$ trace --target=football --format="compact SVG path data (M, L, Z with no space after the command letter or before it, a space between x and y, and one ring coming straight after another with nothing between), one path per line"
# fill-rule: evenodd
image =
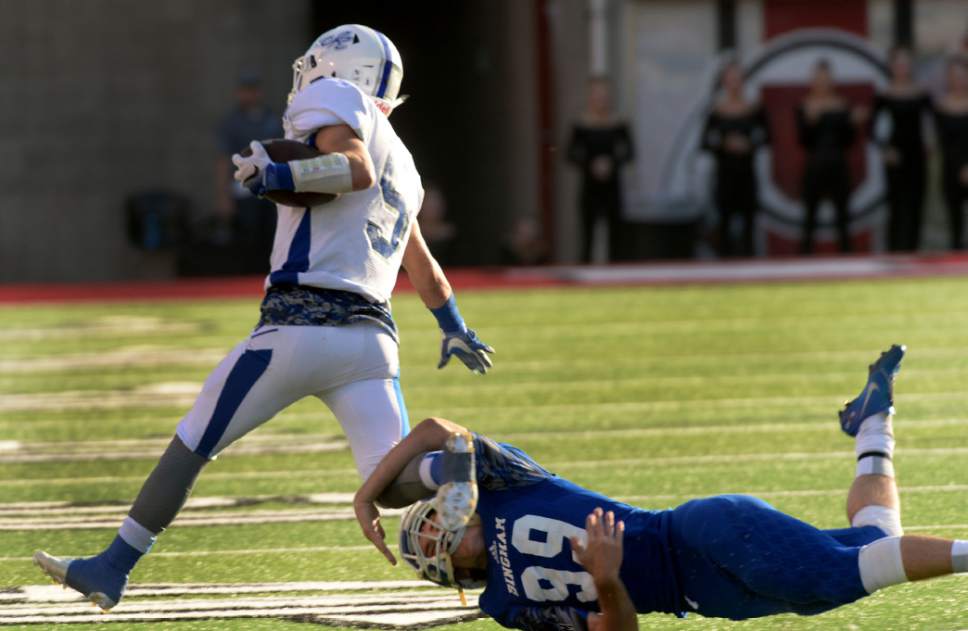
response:
M260 140L265 148L268 155L273 162L287 162L295 160L302 160L316 157L322 154L314 147L297 141L282 139ZM310 192L298 192L277 190L268 192L264 195L269 200L282 205L299 208L315 206L327 203L339 196L337 194ZM252 152L247 146L240 154L245 157L250 156Z

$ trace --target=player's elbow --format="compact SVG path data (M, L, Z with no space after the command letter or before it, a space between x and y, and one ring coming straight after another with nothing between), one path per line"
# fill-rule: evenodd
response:
M375 183L375 175L373 166L371 160L351 160L351 181L353 190L358 191L371 188Z
M419 436L424 447L428 450L434 450L443 448L443 446L450 434L462 428L456 424L445 419L434 417L429 417L420 422L414 429L413 433Z

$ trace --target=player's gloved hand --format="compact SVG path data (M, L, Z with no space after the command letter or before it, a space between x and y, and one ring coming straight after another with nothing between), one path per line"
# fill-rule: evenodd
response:
M257 141L252 141L250 145L251 155L247 156L236 154L231 157L237 169L233 177L240 182L256 196L263 197L267 191L275 191L279 190L294 191L295 187L291 169L288 163L272 161L263 145Z
M251 154L245 157L240 154L234 154L231 159L236 168L233 178L244 185L256 195L262 195L265 191L263 177L268 165L272 163L263 145L257 141L251 141L250 146Z
M468 328L464 322L457 308L453 293L442 306L430 310L437 320L443 334L440 360L438 365L439 369L447 365L451 356L456 356L472 371L484 375L493 364L487 354L493 353L494 349L479 339L474 331Z
M494 349L479 339L473 330L466 329L450 333L444 331L441 349L441 357L438 365L438 369L445 367L453 355L462 361L467 368L476 373L485 374L493 364L487 353L493 353Z

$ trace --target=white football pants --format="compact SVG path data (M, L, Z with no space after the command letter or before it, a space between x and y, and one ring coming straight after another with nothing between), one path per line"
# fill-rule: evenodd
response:
M399 363L397 342L377 324L360 323L347 326L262 326L234 348L209 376L193 407L178 425L177 434L187 447L212 460L225 448L299 399L312 395L322 400L338 419L348 439L359 474L365 480L384 456L409 430L408 418L398 381Z

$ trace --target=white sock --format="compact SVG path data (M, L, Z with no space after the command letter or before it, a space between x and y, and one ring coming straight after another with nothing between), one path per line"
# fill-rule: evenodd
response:
M855 450L857 458L856 476L876 474L894 477L894 470L892 460L895 443L892 424L892 416L886 413L879 413L865 419L861 425L856 437Z
M952 567L954 573L968 573L968 540L955 540L952 547Z
M424 486L431 490L437 490L440 485L434 478L432 471L435 459L440 457L441 453L440 451L428 453L424 456L419 465L419 473L420 479Z
M900 509L877 505L867 505L855 513L850 525L854 527L873 526L877 527L889 536L898 536L903 535L903 530L901 520Z
M124 519L118 533L121 538L129 545L133 548L143 553L147 553L155 542L157 537L156 533L151 532L129 516Z
M901 537L887 537L875 541L861 548L858 559L860 574L864 588L869 593L873 593L877 590L888 586L907 582L908 578L904 570L901 552Z

